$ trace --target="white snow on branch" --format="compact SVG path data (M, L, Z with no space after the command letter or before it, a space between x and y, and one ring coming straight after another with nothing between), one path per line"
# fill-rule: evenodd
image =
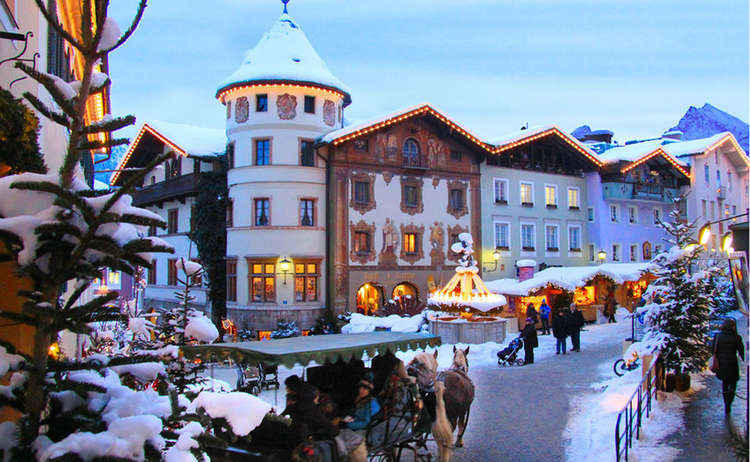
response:
M190 449L199 447L199 443L193 438L205 432L203 428L198 422L190 422L184 428L175 431L179 436L176 442L164 455L164 462L198 462L194 455L190 451Z
M188 276L192 276L197 274L204 269L202 267L199 263L187 260L181 257L177 261L175 265L178 271L182 271L184 273Z
M16 446L18 442L18 428L14 422L2 422L0 425L0 450L4 455L3 462L11 462L11 456L10 452L12 448Z
M48 73L43 73L48 77L53 80L56 88L62 94L65 99L69 101L78 96L78 92L74 85L65 81L59 77Z
M202 342L210 343L217 339L219 335L218 330L211 320L201 313L193 310L189 315L188 323L185 329L185 335L189 338L193 338Z
M150 362L146 362L144 363L137 363L111 367L112 370L119 375L127 374L131 375L138 380L144 382L151 382L155 380L160 376L166 376L166 371L164 363Z
M97 52L101 52L109 49L115 46L119 40L122 34L120 28L115 19L111 17L106 17L104 24L101 39L97 47Z
M240 392L226 393L219 393L203 391L196 398L188 408L188 412L193 412L198 408L203 408L211 418L225 418L235 434L239 436L245 436L260 424L264 417L273 408L270 404L250 394Z
M24 360L22 356L14 354L8 352L5 347L0 345L0 377L4 376L9 370L16 370Z

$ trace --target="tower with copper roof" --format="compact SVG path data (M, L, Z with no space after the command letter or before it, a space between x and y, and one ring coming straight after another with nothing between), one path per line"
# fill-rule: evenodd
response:
M283 0L284 12L252 49L248 50L240 66L219 84L216 96L226 108L226 121L228 173L227 179L231 203L227 234L228 316L244 326L265 334L275 328L278 319L297 320L300 329L309 329L321 314L325 303L326 227L325 207L326 195L326 172L324 160L315 154L313 143L316 138L343 126L343 110L351 101L349 90L331 71L313 48L299 25L287 12L287 2Z

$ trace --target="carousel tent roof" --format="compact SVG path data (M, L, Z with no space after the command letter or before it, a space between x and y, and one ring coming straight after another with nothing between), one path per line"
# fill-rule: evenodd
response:
M312 361L321 364L340 360L348 361L354 358L361 358L366 351L370 357L387 352L407 351L413 349L423 349L429 346L438 346L442 343L440 336L415 333L381 332L358 334L339 334L297 337L259 341L184 346L184 353L188 358L201 357L204 361L233 359L238 362L280 364L290 368L298 363L305 367Z
M614 280L618 285L626 281L637 281L646 273L650 272L657 266L650 263L606 263L596 266L570 267L554 267L543 270L535 274L533 278L520 282L515 279L500 279L486 282L486 286L493 292L502 294L520 296L527 296L540 289L550 285L571 291L584 286L596 276L603 276Z

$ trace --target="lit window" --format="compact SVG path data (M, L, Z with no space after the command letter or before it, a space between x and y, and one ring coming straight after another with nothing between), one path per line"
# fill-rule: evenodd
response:
M619 221L619 216L618 218L619 213L618 206L616 205L610 205L610 218L611 222L616 223Z
M250 289L250 298L251 302L275 302L275 266L273 263L249 262L249 265L252 270L251 274Z
M521 182L520 185L520 191L521 201L522 205L529 206L533 206L533 185L530 183L525 183Z
M552 185L545 185L545 203L547 207L553 208L557 208L557 190L556 186Z
M628 209L628 222L631 224L636 224L638 221L637 212L637 208L633 206L629 206Z
M580 196L578 188L567 188L568 196L568 202L569 208L574 209L580 209Z
M354 236L354 242L353 244L354 252L358 254L369 254L371 249L370 242L370 234L367 232L359 231L355 231Z
M295 263L295 302L309 302L318 300L318 271L319 265L316 263Z
M417 253L417 249L418 245L417 242L418 238L416 233L404 233L403 240L403 246L404 252L408 254L412 254Z

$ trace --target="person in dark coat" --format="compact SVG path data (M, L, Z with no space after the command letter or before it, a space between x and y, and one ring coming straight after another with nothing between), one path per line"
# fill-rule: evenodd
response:
M524 342L524 351L525 353L524 364L533 364L534 360L534 354L533 349L538 347L538 339L534 320L530 317L526 319L526 324L522 331L522 334Z
M578 310L576 304L571 304L569 313L567 314L569 323L568 330L571 337L572 347L571 351L580 352L580 331L585 322L581 311Z
M608 323L617 323L615 316L616 310L616 303L614 295L614 291L610 290L605 301L605 313L608 317Z
M560 310L554 318L552 324L552 328L553 334L556 339L556 354L559 354L562 350L562 354L566 354L566 339L568 335L567 326L568 324L566 319L564 310Z
M737 332L735 319L726 319L723 324L721 329L714 339L714 351L716 355L718 363L718 371L716 374L722 383L722 389L725 407L725 414L731 413L731 406L734 399L737 382L739 379L739 366L737 358L738 353L744 362L744 351L742 338Z
M336 437L339 433L339 429L333 422L318 406L319 395L318 391L315 387L311 386L302 388L298 394L293 397L293 403L287 406L292 421L291 428L296 434L299 442L311 437L316 440L330 440Z
M529 303L526 310L526 317L528 318L532 318L535 324L538 322L538 314L533 304L534 303Z
M549 320L551 309L547 304L545 299L543 299L539 309L539 311L542 327L542 335L550 335L550 325Z

